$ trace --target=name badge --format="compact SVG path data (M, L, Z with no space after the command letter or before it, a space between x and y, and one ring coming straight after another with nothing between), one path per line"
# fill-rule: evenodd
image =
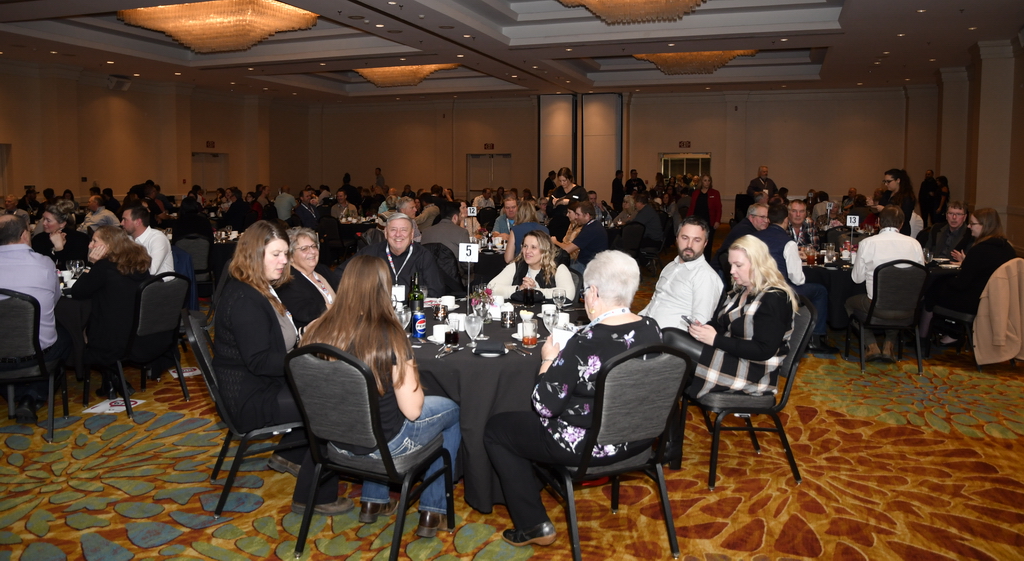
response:
M392 299L398 302L406 302L406 289L405 285L401 284L394 284L392 287Z

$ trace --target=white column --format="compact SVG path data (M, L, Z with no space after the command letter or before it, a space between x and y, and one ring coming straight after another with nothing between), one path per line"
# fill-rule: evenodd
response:
M557 170L562 167L568 167L576 173L574 157L574 106L575 96L569 95L541 95L540 100L539 147L540 165L538 183L542 182L550 170Z
M577 172L586 188L597 192L599 200L611 201L611 185L615 172L621 165L622 130L621 99L618 94L587 94L582 96L583 128L581 147L583 173Z

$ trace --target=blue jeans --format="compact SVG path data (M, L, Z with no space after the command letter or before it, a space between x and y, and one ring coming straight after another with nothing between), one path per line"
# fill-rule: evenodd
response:
M827 289L822 284L812 283L806 283L802 285L791 285L797 295L807 297L818 312L817 320L812 332L815 335L827 335L827 327L829 298Z
M390 441L388 446L393 458L414 452L435 438L439 433L443 435L443 447L449 452L453 469L461 441L461 434L459 421L460 411L459 406L448 398L437 396L425 396L420 417L416 421L405 420L399 433ZM443 474L428 486L420 496L420 511L429 511L442 514L447 513ZM364 480L362 488L362 502L388 504L390 497L388 484L370 480ZM443 468L443 459L439 457L431 465L426 473L427 477ZM379 458L379 452L373 452L369 456Z

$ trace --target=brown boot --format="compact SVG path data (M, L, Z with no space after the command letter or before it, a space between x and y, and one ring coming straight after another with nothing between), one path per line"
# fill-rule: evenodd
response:
M420 511L420 521L416 533L417 536L427 538L435 537L438 529L442 528L450 532L446 515L427 511Z
M360 513L358 518L361 523L370 524L376 522L378 516L383 516L388 517L394 514L397 509L398 501L392 498L388 503L375 503L362 501Z

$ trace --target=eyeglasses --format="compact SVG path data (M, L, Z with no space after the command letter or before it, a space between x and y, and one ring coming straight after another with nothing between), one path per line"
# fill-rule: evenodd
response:
M897 180L893 179L883 179L882 182L883 185L887 185L892 182Z
M299 252L305 253L313 251L318 250L318 245L312 244L310 245L303 246L295 248L297 249L295 250Z

